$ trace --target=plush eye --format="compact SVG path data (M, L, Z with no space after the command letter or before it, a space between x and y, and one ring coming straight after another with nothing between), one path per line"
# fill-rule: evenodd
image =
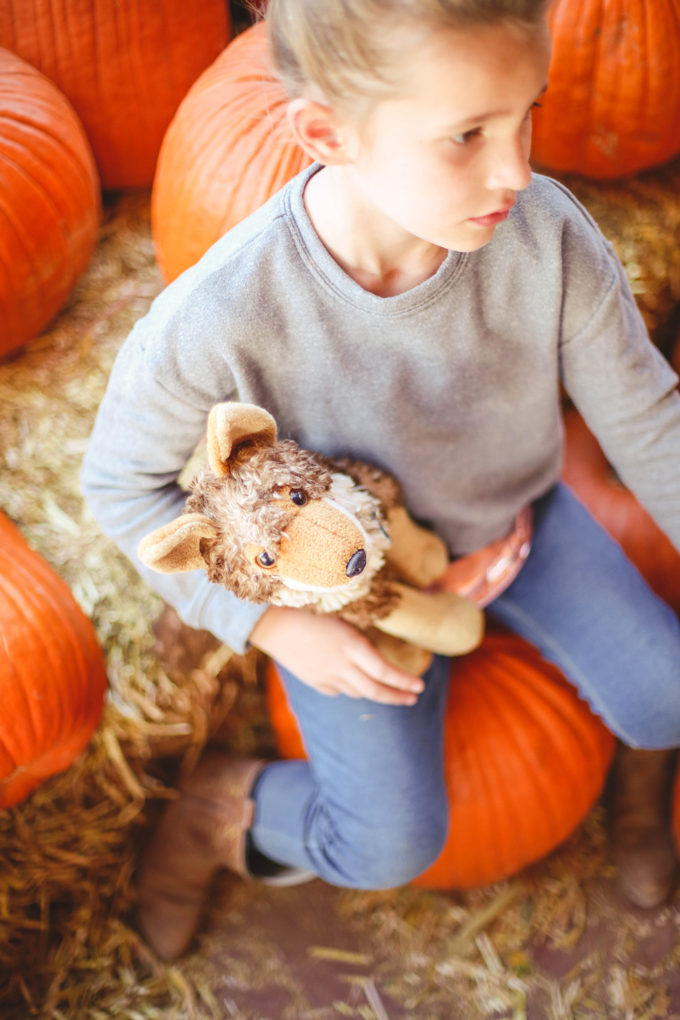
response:
M293 503L298 506L302 506L306 504L308 500L306 493L302 490L290 490L290 498Z
M265 550L260 553L257 557L257 561L261 566L266 568L271 567L275 564L275 559Z

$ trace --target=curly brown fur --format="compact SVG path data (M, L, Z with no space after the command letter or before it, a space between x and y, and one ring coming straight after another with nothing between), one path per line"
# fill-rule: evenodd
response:
M400 485L393 476L378 468L364 462L345 457L329 459L325 462L331 469L348 475L380 501L385 513L402 503L402 494Z
M339 616L347 622L352 624L361 630L366 630L376 621L386 618L399 604L400 597L397 591L389 582L384 568L373 579L370 592L365 596L350 603L338 612Z
M185 508L185 512L199 512L210 518L218 527L216 539L202 539L201 552L206 560L206 570L211 581L226 585L240 598L255 602L268 602L281 586L281 581L265 576L254 576L242 549L250 542L268 547L273 554L278 549L282 535L295 510L291 505L273 498L277 492L288 488L303 490L311 500L326 494L331 486L331 473L314 453L300 448L293 440L282 440L257 450L245 444L236 452L230 464L230 474L220 478L207 471L193 479Z

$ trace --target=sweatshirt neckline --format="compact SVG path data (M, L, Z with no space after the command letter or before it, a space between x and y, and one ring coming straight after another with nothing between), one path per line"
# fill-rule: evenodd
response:
M325 288L333 293L335 297L373 314L389 316L403 315L436 301L443 292L447 290L464 266L466 259L466 254L450 250L435 273L420 284L400 294L386 297L377 295L365 289L348 275L332 257L318 236L307 213L303 199L303 193L308 180L323 167L314 162L294 179L284 195L284 208L293 231L295 242L309 270Z

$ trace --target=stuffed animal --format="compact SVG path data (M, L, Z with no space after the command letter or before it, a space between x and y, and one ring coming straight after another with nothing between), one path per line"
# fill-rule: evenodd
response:
M278 440L275 420L267 411L254 405L228 402L215 405L209 415L207 433L208 467L195 477L182 515L145 537L139 545L139 557L146 566L163 573L205 569L210 579L252 602L307 608L320 613L335 613L365 632L387 658L415 674L425 670L433 652L450 655L466 653L481 643L484 615L473 602L451 591L425 591L447 569L447 548L437 536L415 523L404 508L395 478L363 462L347 459L328 459L300 447L294 440Z

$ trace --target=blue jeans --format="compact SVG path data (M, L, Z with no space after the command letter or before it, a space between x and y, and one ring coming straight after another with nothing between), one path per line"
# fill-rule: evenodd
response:
M254 791L256 814L250 835L254 846L272 860L311 871L331 884L356 888L390 888L410 881L437 858L446 836L448 807L443 775L443 729L448 661L437 656L425 676L426 687L414 707L394 707L342 696L326 697L281 670L291 706L299 722L310 761L274 762L263 771ZM629 745L652 748L680 746L680 624L676 615L652 592L620 550L564 485L559 485L536 504L533 550L515 582L487 609L490 614L537 646L545 657L555 662L616 735Z

